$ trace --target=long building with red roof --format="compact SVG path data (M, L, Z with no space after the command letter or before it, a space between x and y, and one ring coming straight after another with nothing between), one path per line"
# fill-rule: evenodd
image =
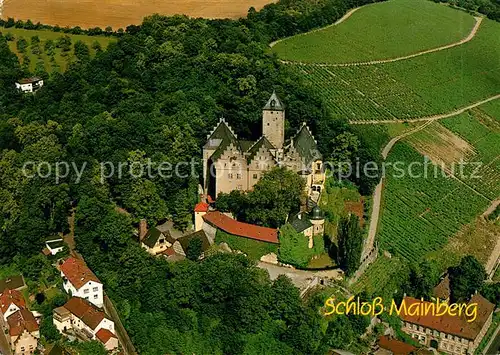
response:
M80 297L90 302L98 307L103 307L103 286L97 277L82 260L72 257L70 257L61 264L59 268L61 272L61 276L63 277L63 287L67 293L73 296Z
M219 229L227 233L238 236L268 243L279 244L278 233L277 229L259 226L238 221L218 211L212 211L203 215L203 220L214 229Z
M446 314L438 316L431 313L423 314L408 314L414 312L401 312L400 317L404 324L402 330L407 333L422 344L426 346L432 347L441 352L448 354L458 354L473 353L483 338L492 322L492 317L495 306L479 294L474 294L467 304L472 312L474 305L477 305L477 313L474 320L470 321L475 316L462 314L462 316ZM405 297L403 301L407 310L411 305L423 303L424 308L431 307L432 302L423 301L410 297Z

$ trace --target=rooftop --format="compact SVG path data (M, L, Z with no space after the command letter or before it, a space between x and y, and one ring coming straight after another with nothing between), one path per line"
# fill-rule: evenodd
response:
M441 281L433 290L433 295L438 298L444 300L446 300L450 298L450 282L449 277L447 274Z
M271 96L266 104L263 108L265 110L271 110L282 111L286 108L285 107L277 95L275 91L274 90Z
M230 234L260 241L279 244L278 235L278 229L263 227L237 221L225 215L218 211L210 212L203 216L204 221Z
M5 279L0 280L0 293L2 293L7 289L15 290L24 287L25 285L23 278L21 275L17 275L19 276L12 276Z
M117 338L115 334L113 334L110 330L103 328L102 328L96 333L96 337L104 344L105 344L112 338Z
M7 322L9 326L9 334L12 336L17 336L21 334L26 330L30 333L40 330L38 324L35 318L31 312L23 308L13 314L7 318Z
M408 355L412 353L416 348L411 345L393 338L388 336L381 336L378 340L378 345L382 348L390 351L395 354L400 355Z
M60 267L60 270L76 289L79 289L90 281L101 283L97 277L87 266L84 262L80 260L73 257L69 257Z
M194 211L195 212L208 212L209 208L209 204L205 202L200 202L195 206Z
M402 320L448 334L450 334L471 340L475 340L478 335L491 314L493 313L495 306L479 294L475 294L471 299L468 304L477 303L477 317L474 322L467 322L466 316L452 316L448 314L441 316L435 316L431 314L423 315L412 315L406 314L402 310L400 317ZM432 302L423 301L410 297L405 297L404 300L407 308L414 303L420 303L429 304Z
M161 237L165 238L169 243L173 244L176 240L171 236L170 231L162 232L158 227L154 227L154 228L149 229L147 233L142 242L144 244L151 248L153 248Z
M21 84L25 84L34 83L38 82L42 80L42 78L38 77L32 77L30 78L24 78L19 80L18 83Z
M103 319L107 318L104 313L104 312L99 309L88 301L78 297L72 297L64 306L59 308L64 308L80 319L88 326L93 330L96 329ZM58 309L57 313L62 314L59 312L65 312L61 309Z
M1 294L0 295L0 309L2 313L5 313L8 309L11 304L15 304L18 308L24 308L26 307L26 303L24 298L21 292L14 290L7 289Z

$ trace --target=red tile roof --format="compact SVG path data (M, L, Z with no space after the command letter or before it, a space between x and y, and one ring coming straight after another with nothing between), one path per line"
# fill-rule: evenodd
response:
M73 257L69 257L60 267L60 269L66 277L76 289L79 289L90 281L100 283L99 279L95 275L86 265L83 261L80 260Z
M21 292L20 291L7 289L1 294L0 295L0 309L2 313L4 313L8 310L9 306L13 303L14 304L19 308L25 308L26 306L25 300Z
M209 208L209 204L204 202L201 202L197 204L194 209L195 212L208 212Z
M452 316L448 314L441 316L435 316L431 314L423 315L406 315L402 310L400 317L405 321L435 330L461 337L471 340L475 340L478 335L491 314L493 313L495 306L479 294L475 294L469 302L469 304L476 303L477 305L477 318L472 322L467 322L467 318L464 316ZM411 297L405 297L404 299L407 308L412 304L417 303L421 303L422 301ZM423 301L424 305L432 302Z
M12 336L18 336L22 334L26 329L30 333L40 330L35 318L31 312L25 309L21 309L13 314L7 318L7 322L9 326L9 334Z
M263 227L237 221L217 211L214 212L210 212L203 216L203 219L208 223L230 234L266 242L278 244L279 243L278 236L278 229Z
M99 309L88 301L78 297L72 297L63 307L80 319L88 326L92 329L95 330L100 323L101 323L103 319L107 318L104 313L104 312Z
M378 340L378 345L382 348L388 350L397 355L407 355L409 354L416 349L414 346L387 336L381 336Z
M164 254L168 256L172 256L176 254L175 249L174 251L173 247L171 247L166 249L160 254Z
M105 344L112 338L117 338L115 334L113 334L110 330L103 328L102 328L96 333L96 337L104 344Z

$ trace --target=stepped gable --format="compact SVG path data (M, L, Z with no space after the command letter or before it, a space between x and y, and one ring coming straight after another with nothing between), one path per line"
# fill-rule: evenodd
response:
M209 134L207 138L208 140L203 149L215 149L215 151L210 158L215 162L224 152L228 146L232 144L239 150L241 151L241 147L236 135L224 118L221 118L216 128Z
M263 148L267 151L273 156L271 152L272 149L276 149L270 141L264 136L262 136L259 140L254 143L248 150L247 155L247 162L250 163L254 158L261 148Z
M21 309L8 317L7 322L9 326L9 334L14 337L22 334L25 330L31 333L39 330L38 324L35 318L31 312L26 309Z
M296 134L291 140L289 147L293 147L298 153L303 160L305 165L310 165L314 161L318 159L322 159L322 156L317 147L317 143L315 139L307 125L304 122L303 124Z

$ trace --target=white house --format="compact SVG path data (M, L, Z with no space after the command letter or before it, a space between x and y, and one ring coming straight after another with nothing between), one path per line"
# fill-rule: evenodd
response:
M63 251L64 247L64 243L62 238L57 236L52 238L51 238L46 241L46 247L50 253L51 255L55 255L58 253Z
M16 88L24 93L32 93L38 90L42 87L43 87L44 83L43 79L42 79L38 77L32 77L30 78L24 78L16 82Z
M25 308L26 304L23 295L17 290L13 290L7 289L2 293L0 295L0 310L3 317L5 321L13 314L20 310Z
M98 307L102 308L103 304L103 286L93 272L88 268L84 262L76 258L70 257L60 265L61 276L63 277L63 289L71 296L79 297L87 300Z
M72 297L64 306L54 309L53 316L53 323L59 331L64 334L69 332L78 334L92 340L101 340L105 346L112 347L115 342L109 342L110 338L116 338L115 331L114 322L107 318L104 312L88 301L78 297ZM113 336L108 336L110 332ZM118 346L116 340L116 348Z

